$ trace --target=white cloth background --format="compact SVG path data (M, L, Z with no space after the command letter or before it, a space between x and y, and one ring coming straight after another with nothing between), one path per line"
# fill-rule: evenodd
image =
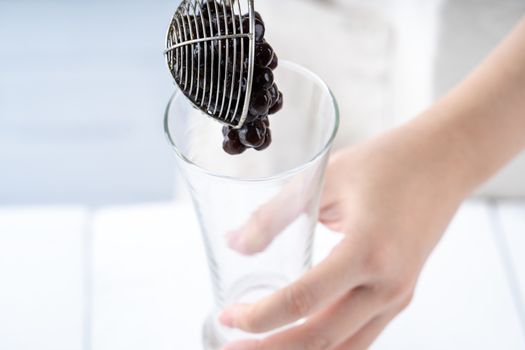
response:
M268 26L268 38L281 57L296 61L314 70L331 86L340 103L342 122L336 145L339 147L357 142L414 117L465 76L506 34L525 12L525 3L519 0L483 1L466 0L392 1L379 0L365 1L336 0L332 1L267 0L258 4L258 9L263 13ZM521 156L479 191L480 196L525 196L525 156Z

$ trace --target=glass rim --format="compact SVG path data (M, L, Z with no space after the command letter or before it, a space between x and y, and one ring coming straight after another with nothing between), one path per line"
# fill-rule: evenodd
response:
M323 89L325 94L329 97L333 108L334 124L330 136L322 148L311 158L307 161L299 165L273 175L257 177L246 177L246 178L220 174L197 164L186 157L180 150L172 136L169 125L171 105L181 94L180 90L176 90L170 98L164 113L164 132L169 143L175 151L176 156L191 167L209 176L220 179L238 182L260 182L271 181L292 176L300 172L314 163L328 152L332 145L340 125L340 110L336 99L333 93L323 79L308 69L291 61L281 60L279 64L308 76L314 81Z

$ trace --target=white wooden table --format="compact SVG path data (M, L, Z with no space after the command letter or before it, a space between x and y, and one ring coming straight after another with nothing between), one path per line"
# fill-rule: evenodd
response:
M93 211L80 207L45 207L0 209L0 350L86 350L201 349L200 340L201 325L210 305L210 290L204 253L195 217L189 203L183 202L107 208ZM525 349L525 202L494 202L470 201L463 206L424 269L413 304L391 324L372 349L447 349ZM320 228L317 236L316 260L321 259L338 240L338 236Z

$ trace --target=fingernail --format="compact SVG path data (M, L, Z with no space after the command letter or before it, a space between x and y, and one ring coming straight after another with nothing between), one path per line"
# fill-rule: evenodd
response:
M230 248L241 254L246 255L252 255L260 251L260 249L255 249L251 246L254 244L245 238L247 238L242 231L232 231L226 234L227 243Z
M219 320L221 324L225 326L230 328L234 328L234 311L233 307L227 307L219 316Z
M234 231L231 231L226 234L226 238L228 246L232 249L241 253L243 253L242 250L242 246L241 242L242 240L242 232L238 230Z
M232 328L237 328L238 324L237 320L240 314L245 311L245 309L250 305L246 304L237 304L226 307L219 316L219 321L225 326Z
M235 241L239 238L240 234L241 233L237 230L232 230L234 231L230 231L225 234L226 239L229 244L235 243Z

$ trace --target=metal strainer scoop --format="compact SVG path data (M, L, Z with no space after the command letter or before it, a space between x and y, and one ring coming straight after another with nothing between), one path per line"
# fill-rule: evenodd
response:
M255 39L255 13L253 0L183 0L175 12L167 34L167 47L165 51L168 66L177 85L194 106L221 123L237 128L242 127L248 114L254 71Z

